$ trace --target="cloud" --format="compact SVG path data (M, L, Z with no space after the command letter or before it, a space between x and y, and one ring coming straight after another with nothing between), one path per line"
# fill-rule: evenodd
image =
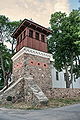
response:
M59 11L60 11L64 12L69 13L69 4L68 0L55 0L54 8L54 12Z
M6 15L7 16L12 20L18 20L26 18L28 19L32 18L33 20L34 21L38 23L47 27L48 25L49 27L49 21L51 14L57 11L67 12L68 14L69 10L69 5L68 0L6 0L8 1L4 0L1 0L0 3L0 14Z

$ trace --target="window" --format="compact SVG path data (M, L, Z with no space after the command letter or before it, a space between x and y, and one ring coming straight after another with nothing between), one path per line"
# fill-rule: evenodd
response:
M22 42L22 33L20 36L20 42Z
M64 75L64 79L66 82L66 77L67 77L65 72Z
M44 42L45 42L45 36L43 35L41 35L41 41Z
M29 37L33 37L33 31L31 30L29 30Z
M59 76L57 70L56 73L56 80L59 80Z
M40 65L40 63L37 64Z
M17 40L17 46L19 43L19 36Z
M25 38L26 34L26 29L23 34L23 38Z
M39 39L39 33L37 31L35 34L35 37L38 41Z

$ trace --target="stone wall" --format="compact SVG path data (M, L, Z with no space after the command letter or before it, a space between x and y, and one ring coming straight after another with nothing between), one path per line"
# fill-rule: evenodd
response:
M16 81L12 86L13 87L8 88L7 90L3 92L4 93L0 95L0 101L4 102L2 103L7 102L6 99L8 96L12 96L13 100L11 101L16 102L22 102L22 101L29 105L34 105L32 104L36 105L39 104L39 101L29 86L29 81L25 80L27 79L22 78L22 79ZM80 89L76 88L77 89L65 88L56 88L52 89L48 89L45 91L44 92L48 99L52 98L53 99L68 98L73 99L80 98Z
M69 88L56 88L52 89L48 90L50 91L46 91L46 93L45 93L48 98L55 98L53 99L58 98L69 98L73 99L78 98L80 97L80 89L76 88L73 89Z
M13 74L15 78L15 81L21 77L24 77L24 75L27 79L30 75L32 76L35 83L41 88L43 92L52 87L51 72L50 63L50 59L41 57L39 56L27 54L26 53L22 55L15 60L13 62Z
M32 90L28 87L28 83L27 82L24 78L21 78L19 79L12 85L0 95L0 102L1 100L3 104L8 102L7 99L8 96L11 96L12 97L12 101L13 103L18 102L24 102L29 105L38 104L39 102L35 95L33 94Z
M6 102L7 97L10 96L12 97L14 103L15 102L20 100L20 101L24 100L24 79L22 79L20 80L17 82L16 82L7 89L0 95L0 99L2 102Z
M20 78L24 76L24 54L22 54L22 55L17 58L17 59L13 61L13 71L12 71L14 78L14 82L15 82Z
M80 96L80 89L74 89L60 88L56 88L52 89L52 83L51 72L50 59L48 58L40 57L42 56L31 55L27 53L24 53L21 55L16 59L14 59L13 64L13 70L14 82L14 86L10 89L6 91L4 91L4 92L0 98L0 100L3 99L1 100L6 100L7 96L11 96L15 99L12 100L19 102L20 101L25 101L25 102L30 104L37 103L38 103L38 99L36 97L33 93L33 92L30 88L28 84L29 84L29 82L27 78L29 78L31 75L34 85L38 85L44 94L49 98L75 98ZM20 78L24 78L23 79L19 81ZM16 83L18 84L15 84Z

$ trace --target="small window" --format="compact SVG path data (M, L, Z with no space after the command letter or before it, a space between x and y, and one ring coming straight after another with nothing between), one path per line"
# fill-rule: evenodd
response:
M29 37L33 37L33 31L31 30L29 30Z
M20 42L22 42L22 33L20 36Z
M17 40L17 46L19 43L19 36Z
M43 35L41 35L41 41L44 42L45 42L45 36Z
M40 63L37 64L40 65Z
M66 82L66 77L67 77L65 72L64 75L64 79Z
M46 64L43 65L46 67Z
M23 34L23 38L27 37L26 36L26 29Z
M57 71L56 74L56 80L59 80L59 76Z
M39 33L37 31L35 34L35 37L38 41L39 39Z

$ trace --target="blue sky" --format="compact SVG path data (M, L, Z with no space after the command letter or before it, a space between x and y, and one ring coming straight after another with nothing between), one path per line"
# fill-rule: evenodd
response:
M78 1L80 0L69 0L70 5L70 9L78 9L76 8L80 7L80 3Z

